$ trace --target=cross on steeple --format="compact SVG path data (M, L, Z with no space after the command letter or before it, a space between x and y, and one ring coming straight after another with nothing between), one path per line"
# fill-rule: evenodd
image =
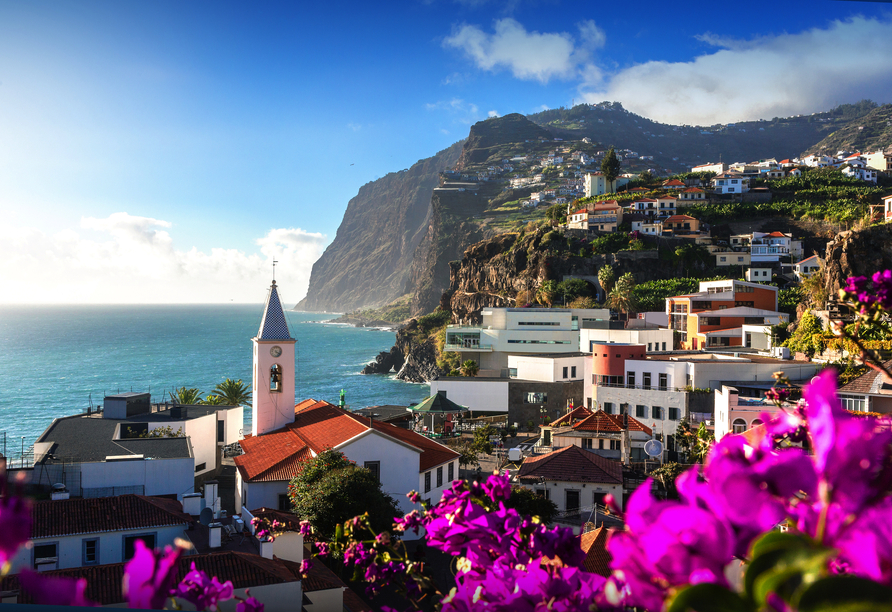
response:
M273 269L273 282L275 282L275 267L278 262L276 261L278 260L273 259L272 263Z

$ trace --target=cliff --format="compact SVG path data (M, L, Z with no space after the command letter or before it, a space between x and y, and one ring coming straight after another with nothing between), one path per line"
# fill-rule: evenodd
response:
M437 186L440 172L450 169L455 165L462 150L460 142L429 158L419 161L407 170L391 173L360 188L359 193L350 201L334 240L313 266L307 295L294 309L310 311L351 311L359 308L380 306L392 301L404 293L416 248L428 229L433 189Z
M868 227L860 230L853 230L839 233L826 247L824 257L825 263L823 284L832 300L837 294L839 289L844 286L847 278L851 276L870 276L875 272L892 268L892 225L887 224Z

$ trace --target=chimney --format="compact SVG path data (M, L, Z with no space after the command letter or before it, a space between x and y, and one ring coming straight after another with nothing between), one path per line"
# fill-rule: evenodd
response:
M260 555L264 558L269 559L273 559L273 542L266 539L259 541L260 549Z
M219 548L221 545L221 538L222 524L218 522L213 523L209 524L209 548Z
M52 500L66 500L70 498L70 494L65 485L61 483L57 483L52 486L51 497Z

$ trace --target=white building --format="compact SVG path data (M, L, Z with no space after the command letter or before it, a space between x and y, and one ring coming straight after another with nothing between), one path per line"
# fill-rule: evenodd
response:
M724 173L718 175L711 180L712 185L716 193L725 194L735 194L744 193L749 191L749 178L741 174L729 173Z
M607 494L612 495L622 510L623 492L622 464L617 460L604 457L596 453L570 444L546 454L529 457L525 459L516 476L516 481L522 486L529 489L554 502L559 512L590 512L595 505L604 506Z
M579 351L591 354L593 343L641 344L647 347L647 352L674 351L674 331L666 326L662 327L654 326L642 327L618 328L625 322L617 321L608 321L603 325L592 328L591 327L580 330L580 340Z
M813 255L794 264L794 273L801 281L816 272L820 270L821 263L819 258L817 255Z
M585 197L591 197L613 192L618 188L627 184L631 181L631 177L620 176L612 183L606 180L603 174L599 172L587 172L584 176L584 189Z
M740 434L763 423L762 415L766 412L773 416L777 411L776 405L772 402L754 398L740 397L737 388L723 384L721 388L714 391L715 413L715 424L714 434L717 442L729 434Z

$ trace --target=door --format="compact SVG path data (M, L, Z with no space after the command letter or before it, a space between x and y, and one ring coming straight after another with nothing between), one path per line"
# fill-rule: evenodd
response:
M570 511L579 510L580 492L577 490L565 490L565 507L568 512Z

